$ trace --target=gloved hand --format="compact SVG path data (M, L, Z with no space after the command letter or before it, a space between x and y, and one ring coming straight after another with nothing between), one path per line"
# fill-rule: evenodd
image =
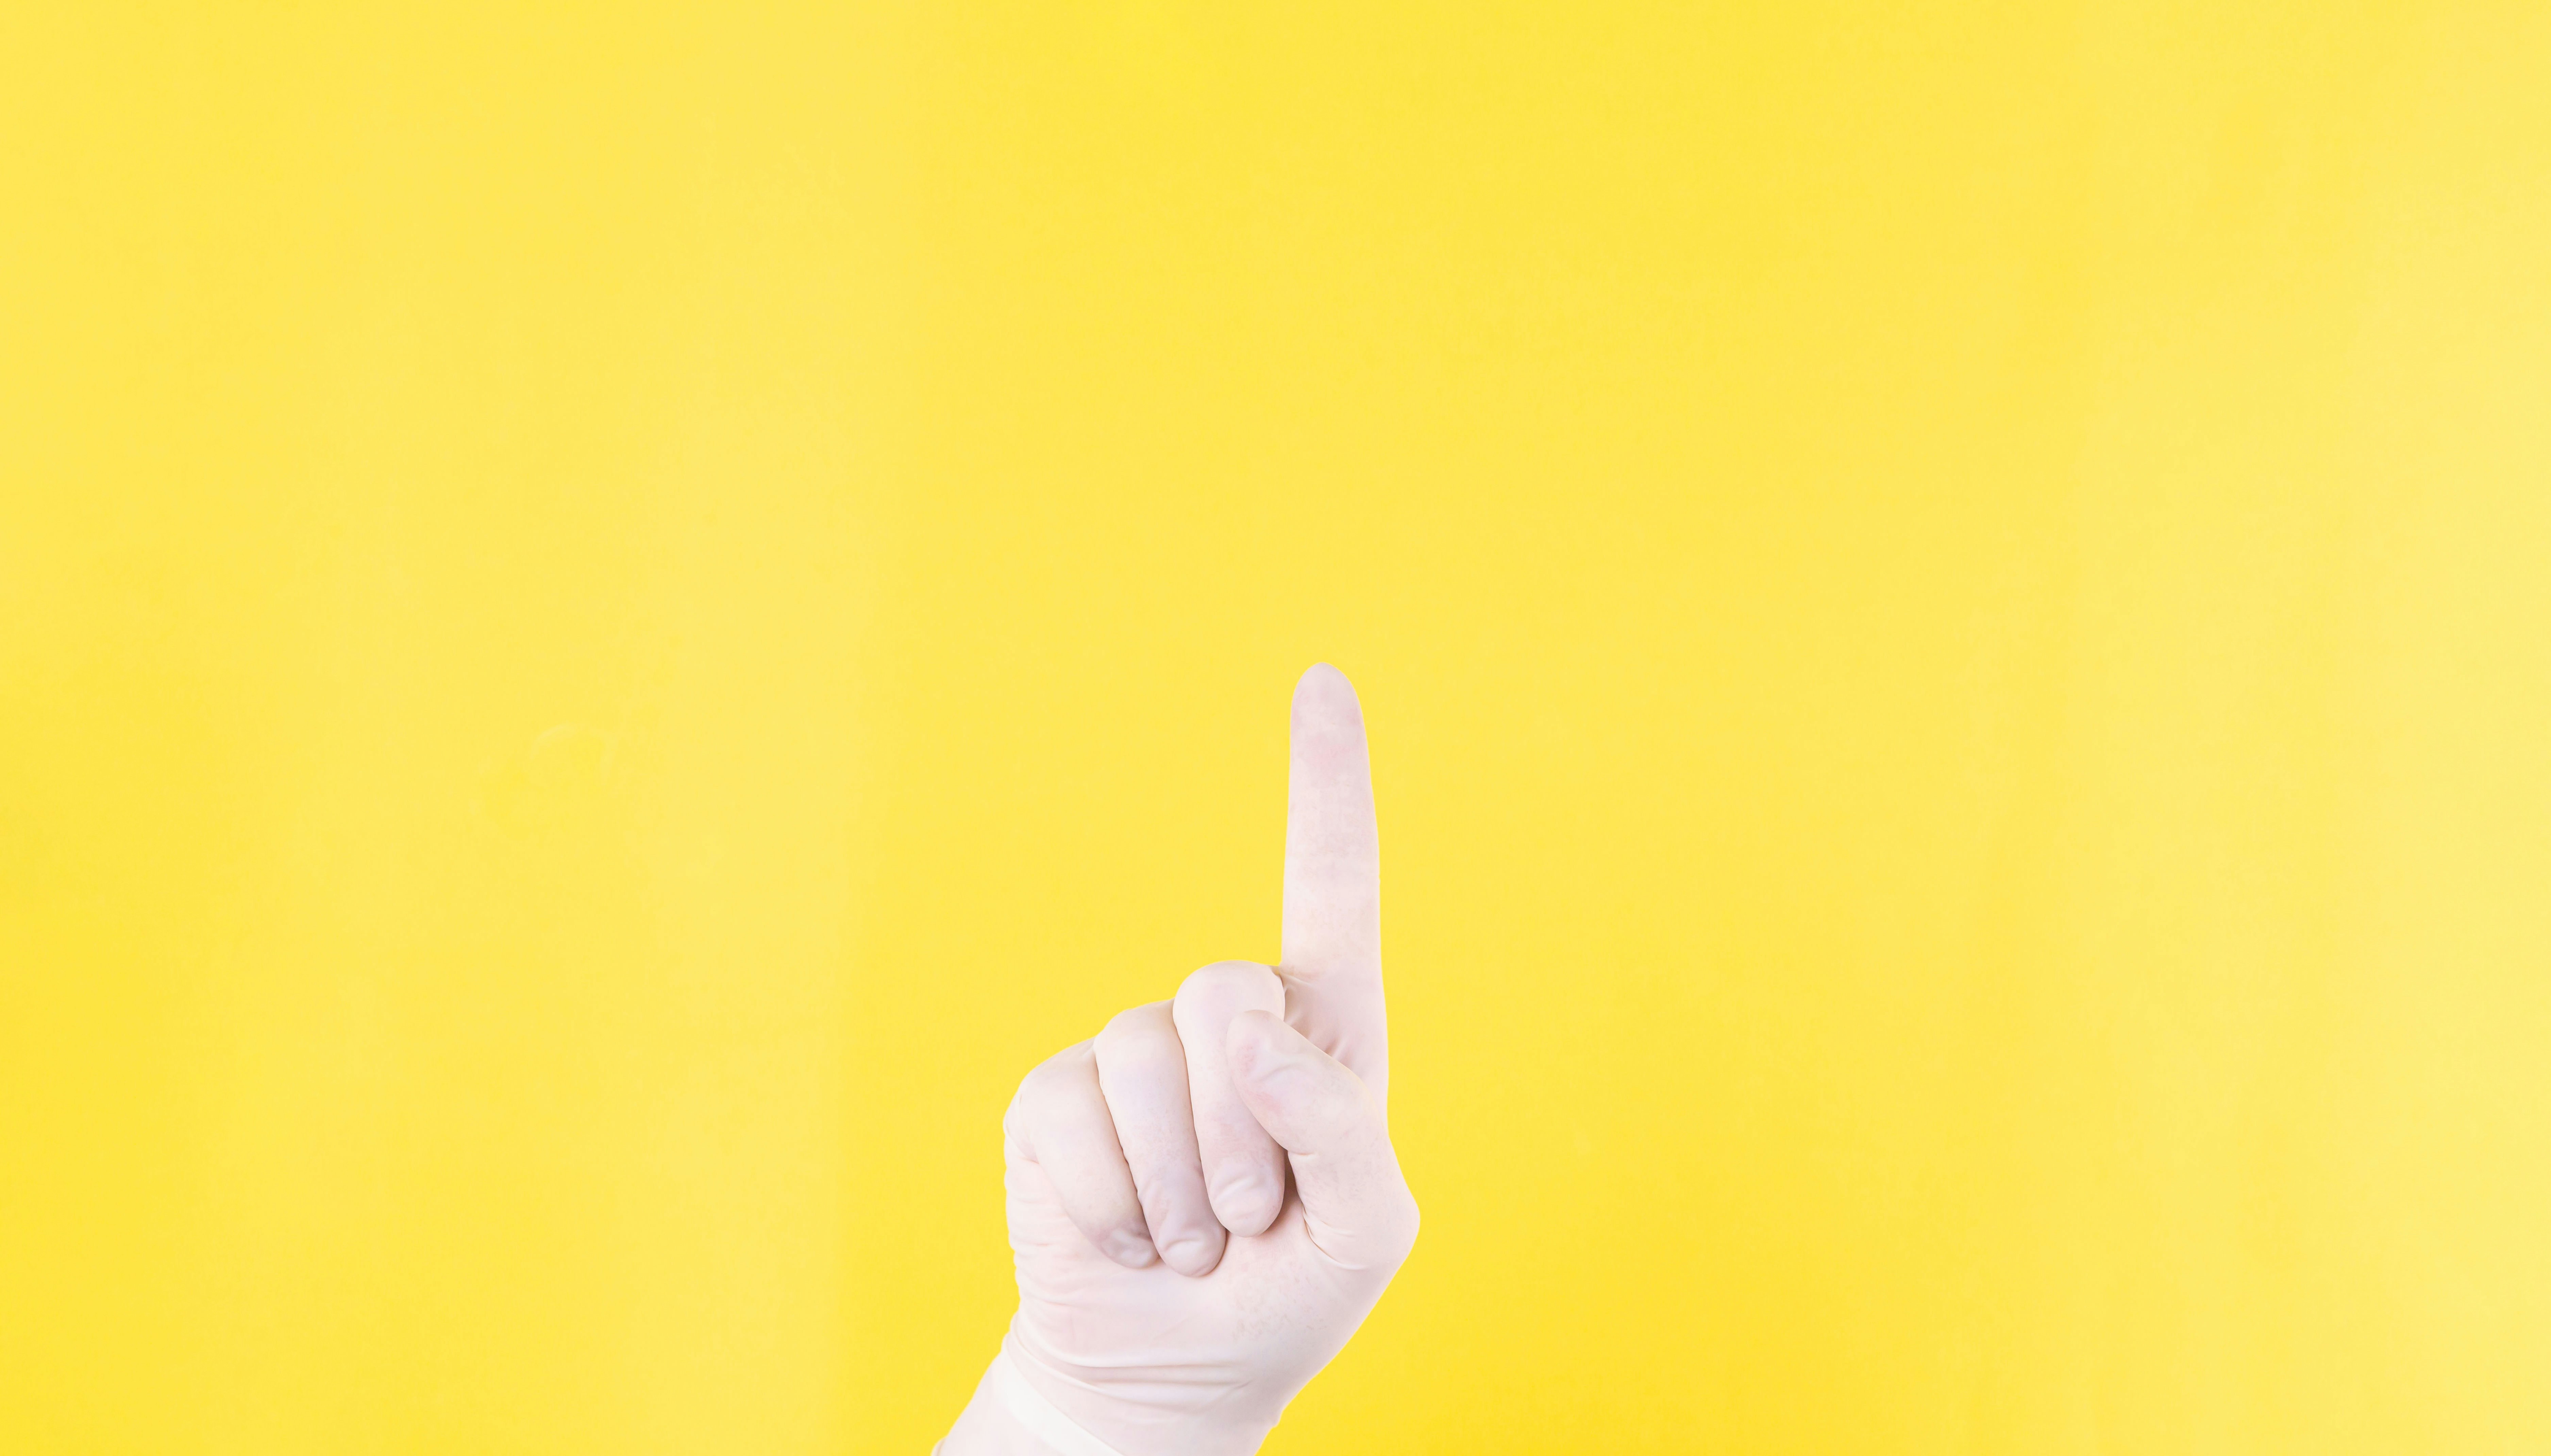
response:
M942 1456L1236 1456L1257 1450L1291 1397L1345 1345L1410 1250L1419 1220L1386 1131L1386 1028L1378 952L1378 860L1366 740L1355 690L1336 669L1319 664L1302 677L1293 699L1280 965L1223 961L1189 974L1173 1000L1134 1008L1029 1073L1004 1118L1008 1220L1021 1301L1000 1353L941 1449Z

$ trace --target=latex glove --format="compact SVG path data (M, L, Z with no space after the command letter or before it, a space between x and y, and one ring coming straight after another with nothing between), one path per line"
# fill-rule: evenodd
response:
M1364 725L1353 687L1323 664L1303 675L1293 697L1280 965L1223 961L1189 974L1173 1000L1131 1009L1028 1074L1004 1118L1008 1222L1021 1301L1000 1354L941 1450L944 1456L1022 1452L1078 1456L1227 1456L1255 1451L1293 1395L1343 1348L1412 1247L1419 1216L1387 1136L1386 1033L1378 948L1378 855Z

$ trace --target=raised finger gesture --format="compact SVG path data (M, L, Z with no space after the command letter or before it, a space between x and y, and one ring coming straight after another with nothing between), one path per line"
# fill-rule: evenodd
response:
M1323 664L1304 674L1293 695L1280 964L1221 961L1187 975L1173 999L1131 1009L1028 1074L1004 1118L1008 1217L1021 1301L1001 1352L942 1449L944 1456L1050 1452L1080 1456L1214 1456L1255 1451L1294 1394L1344 1346L1412 1247L1419 1216L1391 1147L1386 1119L1387 1038L1379 955L1378 839L1362 708L1345 676Z

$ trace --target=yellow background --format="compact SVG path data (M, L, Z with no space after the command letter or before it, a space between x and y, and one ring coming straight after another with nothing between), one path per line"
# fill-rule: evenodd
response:
M1385 846L1397 1130L1428 1226L1399 1284L1272 1452L2506 1452L2551 1450L2551 10L2539 5L2145 5L10 7L0 63L0 1450L54 1453L917 1453L946 1428L1007 1317L995 1118L1027 1066L1210 958L1274 955L1286 690L1319 657L1351 672L1371 713Z

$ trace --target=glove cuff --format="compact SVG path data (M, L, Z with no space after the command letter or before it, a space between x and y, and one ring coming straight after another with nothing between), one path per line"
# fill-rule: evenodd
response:
M1116 1450L1077 1424L1037 1391L1011 1360L1006 1341L987 1369L980 1390L990 1395L1017 1422L1061 1456L1122 1456Z
M934 1456L945 1450L961 1451L973 1456L1123 1456L1065 1414L1034 1388L1010 1357L1006 1340L1000 1353L993 1358L951 1436L933 1449Z

